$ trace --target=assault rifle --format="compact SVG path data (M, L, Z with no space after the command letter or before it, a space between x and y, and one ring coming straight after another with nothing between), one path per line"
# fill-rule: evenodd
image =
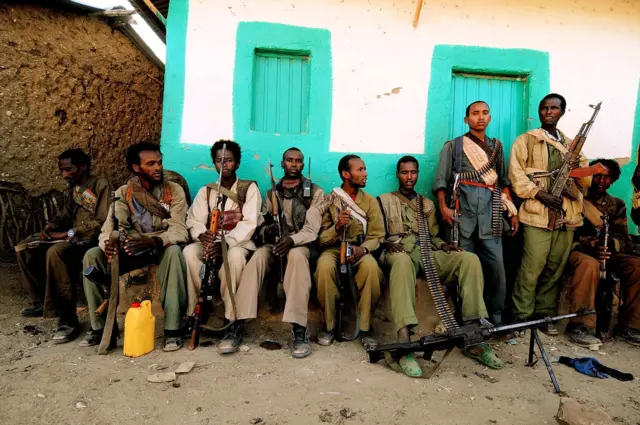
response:
M121 240L120 236L119 221L116 215L116 202L120 199L115 196L115 192L112 192L110 202L112 228L108 242L109 246L115 247L115 254L108 260L110 264L110 289L108 303L106 300L97 310L97 312L103 311L108 307L104 331L98 350L98 354L106 354L109 348L115 345L114 343L119 331L117 325L116 317L118 299L120 270L120 244Z
M459 246L459 223L458 218L460 214L459 209L460 211L459 189L460 185L460 174L456 172L454 179L451 195L451 203L450 207L454 210L454 219L452 229L451 239L451 243L456 251Z
M597 318L596 321L596 336L604 342L610 339L609 330L611 324L613 297L613 290L615 285L619 280L615 275L607 271L607 263L604 259L600 264L599 284L596 291L595 306ZM601 237L601 245L607 252L610 234L609 231L609 218L607 213L602 216L603 224L602 229L598 232Z
M410 353L423 352L426 359L431 359L432 354L436 351L445 350L449 351L456 346L461 349L484 342L490 339L507 335L513 332L530 329L531 335L529 349L528 366L533 366L537 361L537 357L534 352L534 346L537 345L554 386L556 393L561 392L549 359L537 332L538 328L543 325L557 322L561 320L593 314L593 310L588 311L582 310L578 312L552 317L548 317L521 323L496 327L484 319L479 320L450 330L445 333L423 336L418 341L402 343L400 342L366 347L369 358L369 362L374 363L384 358L388 361L393 361ZM436 372L432 369L431 373Z
M277 228L275 243L281 241L288 236L288 229L286 223L286 221L282 215L282 207L280 199L278 195L276 182L273 173L273 163L268 159L269 174L271 189L270 201L271 203L271 215ZM270 290L268 295L270 299L269 298L270 309L272 313L279 313L281 309L278 294L283 292L284 275L286 270L286 256L278 256L279 266L279 280L274 290L276 291Z
M189 320L191 336L188 346L188 350L193 350L198 346L201 332L201 325L206 322L207 310L213 298L213 290L219 264L216 259L205 256L204 263L201 267L200 272L201 284L198 297L198 301ZM222 176L225 163L226 142L222 148L221 155L222 161L219 172L216 197L214 201L214 208L210 211L209 220L209 231L215 236L217 235L221 213L222 196L221 191ZM228 286L227 291L233 291L231 282L227 282Z
M359 324L360 320L359 307L359 292L354 280L352 265L349 258L352 257L352 245L347 239L346 233L348 225L344 225L342 232L339 259L340 264L338 278L338 282L339 298L337 299L336 320L336 331L335 336L338 341L351 341L356 339L360 332ZM354 306L355 314L355 328L352 335L346 335L343 331L343 322L346 305L346 300L350 297ZM340 209L337 209L337 215L340 216ZM343 202L343 209L347 207Z
M578 175L581 169L571 170L571 164L578 160L588 134L600 110L602 101L596 105L588 105L595 110L592 116L587 122L583 123L564 157L563 162L558 170L553 184L549 192L554 196L559 197L563 194L571 199L577 199L579 195L574 180L569 181L569 178ZM555 231L558 214L564 219L564 211L557 211L550 208L548 212L548 221L547 228ZM583 176L595 174L602 171L602 165L598 170L594 169L592 173L580 175ZM567 187L568 182L570 183Z

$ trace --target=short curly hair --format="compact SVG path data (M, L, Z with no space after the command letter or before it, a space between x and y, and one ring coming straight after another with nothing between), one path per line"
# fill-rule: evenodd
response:
M621 174L621 168L617 161L610 159L599 158L591 161L589 166L599 163L605 167L609 170L609 174L613 180L612 183L616 181L620 178Z
M231 140L219 140L214 143L211 149L211 156L213 163L215 163L217 151L222 150L224 144L226 144L226 150L232 152L236 163L240 165L241 159L241 149L239 144Z

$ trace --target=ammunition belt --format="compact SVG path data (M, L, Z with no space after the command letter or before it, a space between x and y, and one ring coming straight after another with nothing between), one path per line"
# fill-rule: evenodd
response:
M455 330L459 330L459 326L455 319L454 315L449 306L436 269L431 258L431 250L432 242L431 235L427 226L424 210L424 200L422 196L418 195L417 200L418 236L420 244L420 250L422 262L425 273L427 284L439 316L445 327L448 331Z

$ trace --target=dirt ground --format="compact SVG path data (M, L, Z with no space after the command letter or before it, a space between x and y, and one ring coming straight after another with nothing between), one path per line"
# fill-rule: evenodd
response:
M495 349L508 366L501 371L491 371L464 357L456 349L445 361L436 376L430 380L410 379L389 370L382 364L369 364L360 345L354 342L325 347L313 344L314 354L305 360L292 359L287 349L270 351L260 348L259 343L267 337L288 341L288 332L275 321L259 320L249 327L249 337L244 340L249 350L229 357L219 356L212 346L166 354L158 349L143 357L132 359L123 356L120 348L106 356L97 356L95 349L78 348L77 342L53 346L50 339L56 321L20 318L19 312L27 303L15 262L4 259L0 265L0 424L282 424L537 424L554 424L559 400L553 389L543 363L531 368L524 366L527 350L526 339L519 339L517 345L497 344ZM619 424L640 425L640 380L625 382L589 378L563 365L556 365L555 370L562 389L571 397L585 404L602 408ZM604 364L640 377L640 349L618 342L604 346L600 352L591 352L571 345L563 339L543 337L550 355L595 356ZM158 371L172 371L183 361L196 361L196 367L189 374L180 376L176 384L147 382L147 376ZM499 381L491 384L474 373L485 373ZM35 332L24 332L25 325L35 325Z
M60 3L41 1L34 5L0 1L0 179L22 184L33 195L39 195L54 187L60 188L65 185L58 175L56 158L63 150L73 147L82 148L92 157L95 173L110 179L115 186L122 184L127 175L123 152L129 145L144 140L159 141L162 115L163 73L120 31L113 29L103 20L60 8Z

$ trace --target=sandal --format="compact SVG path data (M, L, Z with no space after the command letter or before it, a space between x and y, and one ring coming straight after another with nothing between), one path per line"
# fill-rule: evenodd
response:
M167 336L165 342L164 346L162 350L165 352L170 352L179 350L183 345L181 337L177 336Z
M465 356L476 360L481 363L493 369L500 369L504 367L504 362L498 358L490 347L485 343L477 344L465 348L461 351ZM473 352L479 349L483 350L480 352Z
M409 377L414 378L419 378L423 376L423 372L418 362L413 353L410 353L405 356L403 356L395 362L388 363L392 369Z

